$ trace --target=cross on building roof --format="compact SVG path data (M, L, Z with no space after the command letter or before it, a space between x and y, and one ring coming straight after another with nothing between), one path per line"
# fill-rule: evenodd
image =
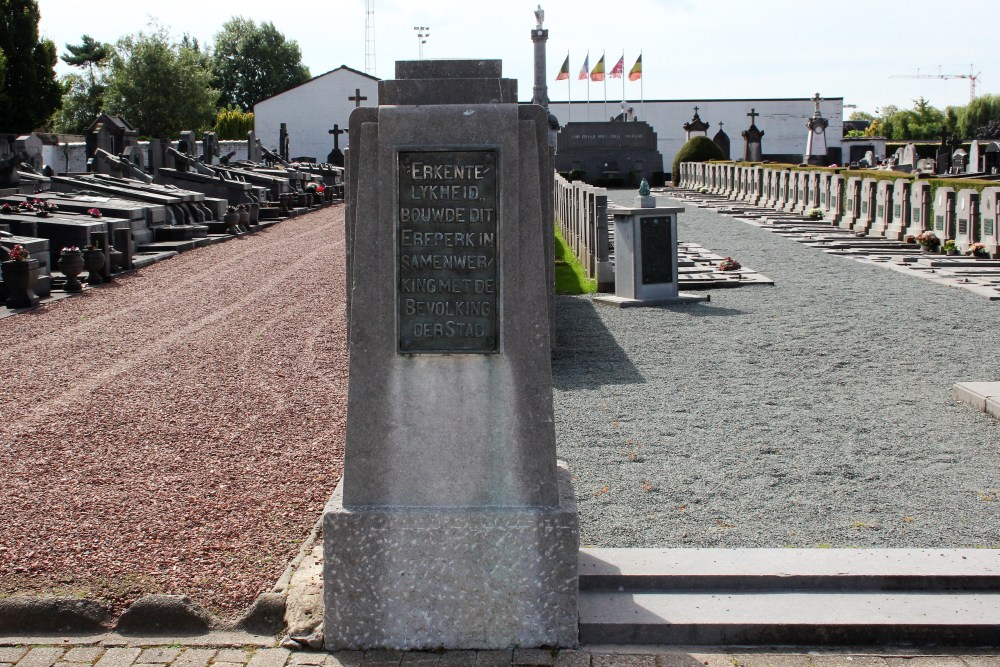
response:
M752 108L750 113L746 114L746 115L751 118L751 125L755 124L755 120L757 116L762 115L755 111L755 108Z
M367 100L367 96L362 96L359 88L356 88L355 95L348 97L348 101L355 101L358 108L361 106L361 102Z

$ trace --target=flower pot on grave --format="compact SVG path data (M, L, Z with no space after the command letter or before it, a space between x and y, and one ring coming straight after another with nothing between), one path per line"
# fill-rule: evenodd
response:
M244 209L238 211L238 221L239 227L245 231L249 231L250 215L248 210Z
M225 213L222 219L226 227L226 232L235 236L241 232L238 226L240 214L236 211L230 211Z
M66 277L66 284L64 288L65 292L80 292L82 289L82 285L78 279L79 274L83 271L85 267L82 252L77 251L73 252L62 252L57 263L59 269Z
M102 284L104 281L101 275L100 275L105 266L105 255L104 251L98 248L88 248L83 251L84 268L89 272L87 278L87 282L91 285L95 285Z
M39 261L34 259L19 261L12 260L0 263L0 268L7 291L6 305L10 308L32 308L38 306L39 298L35 292L39 274Z
M117 272L121 270L124 259L124 253L118 250L113 246L109 246L108 251L109 259L112 272Z
M945 251L945 255L950 256L955 256L959 254L957 249L950 249Z

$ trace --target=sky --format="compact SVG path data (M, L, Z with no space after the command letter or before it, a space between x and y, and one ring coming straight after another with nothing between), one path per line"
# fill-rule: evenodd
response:
M935 76L981 74L976 94L1000 94L1000 53L992 36L1000 34L999 0L961 0L944 11L941 3L924 0L880 0L828 2L801 0L633 0L626 2L598 2L591 0L549 0L542 2L548 31L547 74L550 100L587 100L588 82L576 79L589 50L591 68L605 52L608 72L623 54L627 73L642 51L643 75L641 82L625 81L625 95L629 100L759 98L844 97L845 117L855 108L872 113L888 104L908 109L919 96L938 108L968 104L970 89L968 78L940 79ZM268 21L302 49L303 62L315 76L343 65L365 72L365 0L325 0L287 5L273 0L170 0L166 2L107 0L96 4L82 0L38 0L41 13L40 31L64 53L66 43L77 44L84 33L106 43L146 28L155 19L177 38L186 33L209 45L226 20L236 13L259 23ZM501 58L505 77L518 79L519 98L530 100L533 83L533 50L530 37L538 0L374 0L375 76L392 79L395 61L418 59L418 27L429 27L423 58ZM608 79L607 84L589 83L590 100L622 100L622 79ZM554 79L568 54L571 85ZM60 61L59 74L73 71ZM893 78L920 74L936 78Z

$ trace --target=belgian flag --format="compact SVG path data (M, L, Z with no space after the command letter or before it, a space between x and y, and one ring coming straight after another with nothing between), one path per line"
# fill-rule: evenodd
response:
M642 77L642 55L640 54L630 71L628 77L630 81L636 81Z

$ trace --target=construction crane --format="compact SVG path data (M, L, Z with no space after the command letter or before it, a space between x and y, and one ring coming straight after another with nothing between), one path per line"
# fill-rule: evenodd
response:
M365 72L376 77L376 60L375 37L375 15L374 0L366 0L365 7Z
M938 74L920 74L919 68L916 75L891 75L890 78L927 78L948 79L965 78L970 80L970 102L975 99L977 84L982 72L977 72L973 73L975 70L974 65L970 64L970 70L968 74L943 74L940 65Z

